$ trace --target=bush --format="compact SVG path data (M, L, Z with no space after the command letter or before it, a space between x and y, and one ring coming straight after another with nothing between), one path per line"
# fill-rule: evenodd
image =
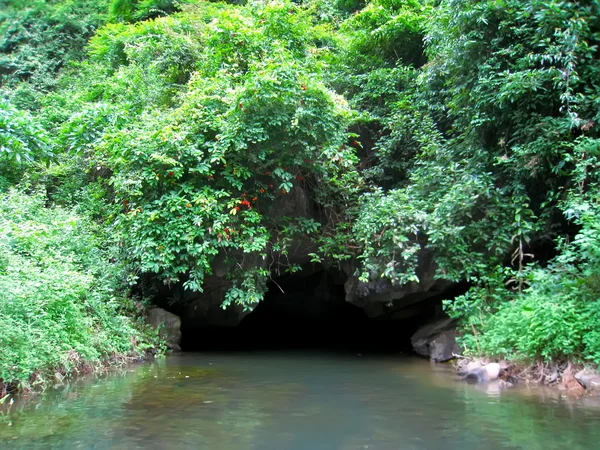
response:
M89 38L99 26L105 22L108 5L108 0L57 0L53 1L33 0L0 0L0 72L2 79L1 86L18 102L18 106L28 109L37 109L40 94L56 88L58 73L72 62L81 60L85 55L85 46Z
M572 220L581 227L572 242L559 242L559 254L544 268L532 266L526 269L523 282L528 287L519 293L517 287L517 272L505 271L487 279L485 284L447 304L452 314L463 319L463 342L468 352L507 357L514 359L542 359L547 361L567 357L573 360L586 361L600 364L600 209L595 194L588 196L572 195L571 201L565 204L565 210ZM506 285L516 287L512 292L506 289Z
M183 282L187 288L201 291L215 255L227 253L234 285L225 300L249 307L262 298L270 271L263 264L276 253L285 255L293 234L315 239L316 223L281 217L277 207L298 191L331 210L352 194L357 183L354 150L345 131L352 115L346 102L328 86L322 75L325 50L319 51L319 32L302 9L288 2L240 7L200 2L179 14L132 24L112 24L102 28L90 42L91 64L97 64L106 76L98 81L103 102L87 102L62 127L68 148L90 156L95 167L108 168L106 178L114 194L115 223L124 233L129 258L144 272L155 274L167 284Z
M476 319L472 325L480 331L475 335L471 334L472 328L468 327L463 341L470 352L521 360L532 360L540 358L547 361L566 358L600 364L600 315L599 290L585 285L589 283L575 267L567 268L537 269L530 275L532 285L521 294L514 294L505 301L496 305L496 310L491 314L479 313L480 322Z
M78 216L65 209L44 207L45 196L40 193L27 195L14 189L0 198L0 288L3 294L0 298L0 380L26 382L36 380L43 383L55 370L65 375L87 363L96 363L110 357L143 351L148 345L148 341L125 312L126 301L119 290L124 268L109 262L111 247L98 233L93 224L84 217Z

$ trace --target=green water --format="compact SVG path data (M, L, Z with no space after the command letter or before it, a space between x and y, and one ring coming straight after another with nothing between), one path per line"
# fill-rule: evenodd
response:
M426 361L410 358L296 352L292 353L230 353L184 354L99 377L88 377L68 386L52 388L41 396L15 404L9 413L0 417L0 449L253 449L278 450L439 449L600 449L600 404L591 398L568 399L556 391L518 389L500 392L493 386L471 386L458 381L448 366L432 366Z

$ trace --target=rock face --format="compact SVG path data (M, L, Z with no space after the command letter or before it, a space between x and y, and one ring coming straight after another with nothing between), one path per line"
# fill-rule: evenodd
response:
M187 323L192 323L199 327L206 326L215 326L230 327L237 326L251 310L245 310L239 305L233 304L224 310L221 306L227 292L231 287L231 282L224 277L214 275L206 278L203 293L192 293L187 302L187 306L185 310L182 314Z
M342 299L349 304L363 310L367 317L387 326L394 322L404 322L397 327L404 333L401 339L406 339L418 325L442 314L441 307L441 298L451 298L455 289L462 289L455 283L435 278L437 267L430 252L424 248L420 253L416 274L419 281L394 286L389 280L381 278L379 273L373 273L369 282L362 282L355 276L356 266L352 262L340 268L313 263L309 254L319 252L316 243L305 237L296 237L287 247L285 252L274 252L245 254L234 251L221 251L212 262L211 272L203 279L202 293L183 289L184 280L174 285L164 285L157 280L152 281L157 305L173 309L183 321L184 347L188 345L188 336L200 336L204 329L230 328L239 326L257 305L247 308L233 303L223 309L222 304L226 294L232 287L230 273L233 268L243 270L257 268L270 270L273 281L269 289L277 289L276 285L286 281L285 267L291 265L303 267L301 272L292 275L299 278L308 277L318 271L323 273L329 284L308 295L301 307L314 312L327 309L327 305L333 300ZM327 221L320 208L316 207L308 188L296 187L287 195L281 196L266 214L275 219L286 217L312 219L322 223ZM447 324L446 328L420 331L415 347L418 353L437 361L446 361L452 358L452 354L458 352L453 327ZM295 288L284 292L293 296ZM293 302L286 302L285 307L290 309Z
M413 282L398 286L394 286L389 280L381 278L378 274L373 273L370 282L359 281L357 277L351 275L345 285L346 301L362 308L370 318L403 319L420 314L419 307L424 301L444 294L456 286L455 283L434 278L437 267L430 253L424 251L419 258L419 264L416 272L419 282ZM349 268L348 273L354 272L354 268Z
M415 352L422 356L428 357L432 360L438 362L443 362L452 359L454 354L460 354L460 349L455 341L456 333L454 329L455 321L450 318L443 318L427 324L419 329L411 338L411 343Z
M591 391L600 391L600 375L594 371L589 369L583 369L575 374L575 378L586 390Z
M182 319L184 332L187 336L188 330L238 326L253 309L243 307L234 303L223 309L222 304L226 294L232 286L230 274L233 267L244 270L254 268L271 269L273 280L285 277L285 267L289 265L301 266L306 274L294 274L299 277L308 276L316 269L309 255L318 252L318 246L311 240L305 237L296 237L288 246L285 252L273 252L249 254L234 251L220 252L213 261L211 273L204 278L202 292L193 292L182 288L184 280L173 286L152 281L158 306L175 305L174 310ZM355 276L356 268L352 262L339 269L321 265L318 270L326 272L330 278L335 278L335 286L317 294L322 302L327 302L327 296L344 297L346 302L363 310L368 318L383 322L403 321L408 325L403 327L409 333L414 329L414 325L441 314L441 298L449 298L457 287L456 283L435 279L437 267L430 252L424 248L420 253L416 275L419 281L398 286L374 272L368 282L362 282ZM275 219L286 217L312 219L322 223L327 221L320 208L316 207L309 189L297 186L287 195L279 197L266 214ZM454 336L450 330L442 330L426 342L426 355L441 361L451 358L451 352L457 349L453 346Z
M204 280L202 293L184 289L180 284L169 297L168 289L160 295L171 300L176 304L181 305L177 311L181 316L184 322L184 326L189 325L195 327L233 327L239 325L246 315L250 313L251 309L244 309L241 305L231 304L225 309L221 307L227 292L232 286L232 282L227 278L231 267L226 264L226 254L222 252L215 257L212 266L213 275L207 275ZM244 268L260 267L265 268L267 261L258 254L244 256ZM231 257L239 256L241 260L242 257L232 252Z
M181 321L178 316L161 308L153 308L148 313L146 321L149 325L156 329L162 324L162 330L161 332L166 340L168 348L175 351L180 351L181 333L180 329L181 325Z

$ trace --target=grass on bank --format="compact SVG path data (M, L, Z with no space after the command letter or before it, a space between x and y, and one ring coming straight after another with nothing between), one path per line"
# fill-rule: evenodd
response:
M148 330L132 318L133 305L119 290L124 269L111 261L112 246L104 241L93 222L66 209L45 206L45 197L41 192L28 195L15 189L0 195L0 388L5 391L9 388L40 389L47 383L81 370L90 370L93 366L109 360L136 356L157 343Z

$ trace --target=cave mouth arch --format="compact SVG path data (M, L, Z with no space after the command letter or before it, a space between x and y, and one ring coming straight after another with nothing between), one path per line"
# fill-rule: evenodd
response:
M264 300L260 303L235 326L212 326L189 320L179 311L182 321L182 351L245 351L268 350L299 350L303 349L379 353L412 353L410 337L418 328L434 317L436 309L432 303L423 304L417 314L403 320L371 319L363 309L347 302L344 284L348 277L335 269L327 269L318 264L312 264L295 273L282 275L270 282Z

